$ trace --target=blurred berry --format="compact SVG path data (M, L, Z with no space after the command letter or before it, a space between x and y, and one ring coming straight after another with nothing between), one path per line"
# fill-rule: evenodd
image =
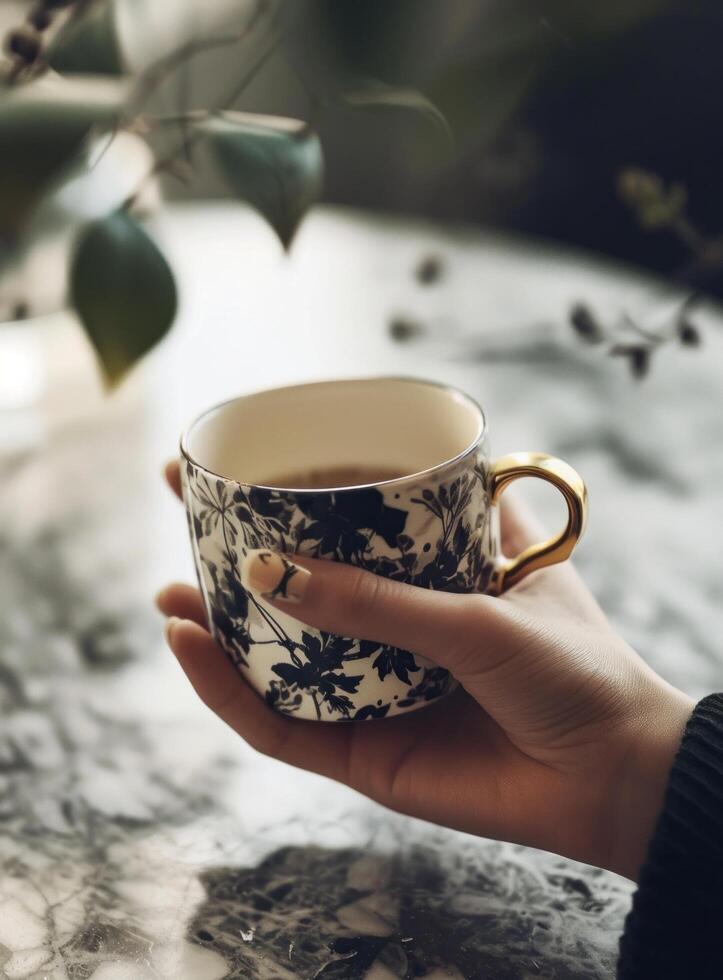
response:
M33 8L28 16L29 23L38 31L45 31L51 22L51 15L47 8L41 5L38 5L34 8Z
M401 342L405 342L423 333L423 327L419 323L403 317L397 316L390 321L388 328L390 336L395 340Z
M589 343L597 343L601 342L604 336L604 332L589 307L581 303L577 303L570 312L569 320L571 325L580 338Z
M642 378L648 373L650 366L651 354L649 348L641 347L634 347L629 356L630 367L632 375L636 378Z
M677 330L679 339L682 345L693 347L699 346L701 342L701 336L697 327L688 320L684 319L679 322Z
M32 64L37 58L40 52L40 43L38 38L34 31L26 28L21 28L11 32L6 39L6 47L9 53L18 57L23 60L26 64Z
M639 379L645 376L648 372L650 368L651 356L651 348L641 345L619 344L612 347L609 352L613 356L619 356L627 358L631 372L634 377Z
M442 276L444 269L442 260L438 256L430 255L421 260L415 271L415 276L418 282L424 285L429 285L438 281Z

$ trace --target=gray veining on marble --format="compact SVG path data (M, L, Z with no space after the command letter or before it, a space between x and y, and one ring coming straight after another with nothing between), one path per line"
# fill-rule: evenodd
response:
M390 814L345 789L255 755L199 705L164 648L150 596L168 577L191 577L182 513L158 483L159 462L174 451L176 432L198 408L241 390L308 377L384 372L428 375L462 385L480 398L489 413L496 451L536 448L562 453L587 476L593 520L578 562L617 625L658 670L696 695L721 686L723 618L720 501L723 478L722 400L723 329L711 310L702 317L707 337L702 352L665 351L645 387L631 384L621 367L576 344L561 324L569 301L583 297L611 310L623 303L648 308L655 286L577 258L529 249L464 230L442 234L431 228L319 213L309 221L288 264L255 220L234 209L177 208L159 220L158 232L169 240L184 288L183 318L173 338L109 401L84 392L71 417L46 419L44 443L0 460L0 973L2 980L259 980L427 977L472 980L602 980L611 976L632 886L611 875L524 848L477 840ZM447 325L418 344L400 348L386 338L386 318L399 311ZM410 274L420 253L431 248L443 253L449 273L435 290L419 288ZM236 275L233 257L254 252L253 282Z

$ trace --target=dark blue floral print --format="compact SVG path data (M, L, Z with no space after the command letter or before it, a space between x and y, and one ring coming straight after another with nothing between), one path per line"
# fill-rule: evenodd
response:
M412 653L370 641L346 638L302 627L246 590L240 585L240 563L249 549L266 548L287 554L297 553L354 564L379 575L431 589L465 592L487 589L493 570L490 530L485 466L466 463L451 470L447 479L409 488L394 484L360 490L297 493L239 485L212 477L189 462L185 472L184 488L194 549L199 557L199 576L214 634L234 664L256 682L256 670L263 663L266 676L263 693L268 705L285 714L332 720L376 719L439 698L453 686L449 675L440 668L419 666ZM389 696L362 704L364 679L375 676Z

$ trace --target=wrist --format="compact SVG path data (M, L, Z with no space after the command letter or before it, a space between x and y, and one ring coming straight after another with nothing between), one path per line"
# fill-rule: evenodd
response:
M647 700L647 709L637 713L632 733L627 740L621 763L619 790L613 803L610 855L605 867L632 880L637 880L662 810L669 777L687 723L695 705L693 699L664 683L663 689L657 688Z

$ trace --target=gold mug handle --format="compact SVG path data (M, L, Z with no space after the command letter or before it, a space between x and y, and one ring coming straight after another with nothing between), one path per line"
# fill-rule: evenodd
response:
M490 477L490 499L492 506L498 503L504 490L515 480L527 477L543 479L559 489L565 499L568 510L568 522L562 532L546 541L530 546L515 557L509 558L503 555L499 559L490 586L491 594L499 594L517 584L531 572L563 561L569 558L584 531L587 518L588 503L586 486L579 474L568 464L557 458L540 452L520 452L503 457L491 464Z

